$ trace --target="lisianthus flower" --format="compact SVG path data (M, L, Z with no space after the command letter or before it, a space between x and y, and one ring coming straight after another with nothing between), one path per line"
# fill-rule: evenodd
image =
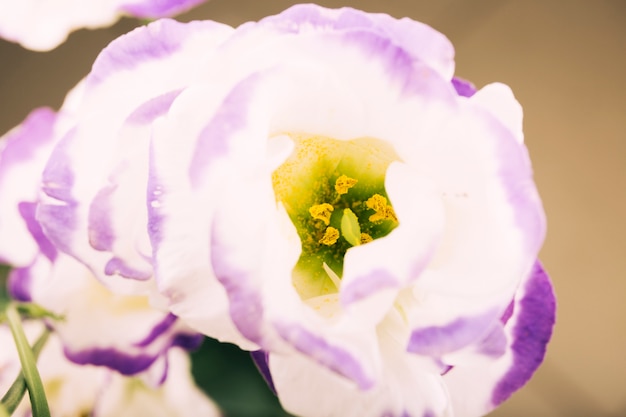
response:
M77 417L87 415L108 417L148 415L155 416L183 416L193 414L205 416L219 416L220 412L215 404L195 386L191 378L189 358L185 352L179 349L173 349L168 354L169 371L167 379L160 386L151 386L141 375L131 377L125 376L107 368L85 365L78 365L67 360L63 354L62 342L53 333L47 341L39 357L38 368L52 415L62 417ZM20 370L20 365L11 334L6 326L0 326L0 342L3 348L0 352L0 392L6 392ZM32 415L27 395L12 415L25 417ZM42 329L41 323L27 322L24 328L33 340Z
M255 351L284 408L301 416L479 416L491 410L524 384L541 363L554 321L554 298L549 280L536 259L546 231L544 215L523 141L521 108L508 87L497 83L476 90L454 76L453 47L443 35L418 22L348 9L331 10L304 4L268 18L233 29L210 22L178 23L163 19L120 38L104 49L86 80L72 129L58 142L43 173L43 196L36 212L45 233L57 247L86 263L104 281L117 274L136 281L153 274L173 313L206 335Z
M57 136L55 132L64 131L65 121L69 120L71 98L68 98L64 115L57 115L49 109L38 109L32 112L22 125L10 132L1 139L0 160L0 255L4 261L14 267L9 274L9 292L14 299L25 302L35 302L63 319L49 323L62 341L67 358L76 363L108 366L128 376L150 369L156 382L164 380L167 372L167 351L174 346L193 348L198 347L202 339L200 335L183 324L169 312L158 308L161 298L154 287L154 281L146 282L140 287L113 284L118 293L100 283L86 267L75 259L57 250L43 233L35 215L41 173ZM133 294L124 294L130 289L134 289Z
M166 380L168 369L168 351L173 348L195 349L202 343L202 336L185 325L172 314L158 309L153 306L159 300L151 300L149 295L132 295L116 294L96 280L87 268L69 256L59 252L52 260L42 254L29 267L15 268L9 274L9 293L18 301L33 302L58 316L59 320L50 320L48 325L57 333L67 359L75 363L105 366L125 375L133 375L143 372L150 373L154 385Z
M80 28L95 28L108 26L112 24L124 15L145 19L152 19L172 16L188 10L204 2L206 0L101 0L86 2L79 0L21 0L19 1L4 1L0 3L0 37L20 44L26 48L38 51L45 51L53 49L65 41L69 33Z

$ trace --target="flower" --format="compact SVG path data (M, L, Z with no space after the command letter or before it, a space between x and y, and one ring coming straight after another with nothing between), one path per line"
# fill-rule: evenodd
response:
M555 303L551 285L536 257L545 235L545 220L523 139L521 107L507 86L495 83L478 90L454 77L453 47L443 35L418 22L348 9L331 10L302 4L277 15L234 29L211 22L178 23L163 19L117 39L101 53L70 110L71 126L58 140L45 167L37 215L45 234L56 247L84 262L105 283L120 277L140 282L153 276L172 313L204 334L252 350L286 410L302 416L474 416L486 414L524 384L540 364L553 327Z
M149 19L159 18L181 13L204 2L206 0L105 0L93 1L87 4L79 0L20 0L0 2L0 37L20 44L26 48L38 51L45 51L53 49L65 41L71 31L81 28L93 28L109 26L119 19L121 15L130 15L138 18Z
M163 416L183 416L191 414L210 416L220 416L217 406L194 385L190 376L188 355L180 349L173 349L168 354L169 369L168 378L160 386L152 386L140 376L128 377L103 367L81 366L68 361L64 356L61 344L54 333L46 343L41 353L38 366L52 415L63 417L76 417L85 415L112 416L135 416L140 415ZM0 352L0 392L6 392L20 370L20 365L10 332L6 326L0 326L0 341L4 349ZM18 416L31 416L29 400L23 400L13 415ZM34 336L41 331L41 326L34 322L28 322L25 330Z
M49 321L48 326L56 331L66 357L75 363L107 366L125 375L133 375L150 370L155 383L166 379L168 350L176 346L192 349L200 345L202 337L184 325L172 314L155 307L160 301L152 280L137 286L119 282L110 284L108 288L96 280L93 275L83 264L56 249L43 233L35 215L41 173L57 137L54 132L62 131L69 115L67 106L65 115L55 115L50 109L35 109L21 126L11 131L1 139L0 164L0 256L4 262L13 266L8 278L8 290L13 299L24 302L34 302L63 319Z

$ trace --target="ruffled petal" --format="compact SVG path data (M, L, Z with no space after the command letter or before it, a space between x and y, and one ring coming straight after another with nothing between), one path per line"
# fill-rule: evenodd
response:
M211 417L220 417L221 413L215 403L208 398L194 383L191 377L190 362L188 356L183 352L177 349L172 349L168 356L168 376L164 383L157 388L146 385L135 379L121 377L117 375L112 375L110 385L103 390L99 398L94 411L94 415L106 417L132 417L140 415L149 415L155 417L182 417L190 415L197 415ZM130 391L134 395L129 395Z
M55 112L47 108L41 108L33 111L22 124L6 134L0 141L0 261L17 266L26 266L32 261L39 251L39 246L28 230L35 228L34 219L28 207L22 207L29 213L22 213L20 209L20 203L36 202L38 195L38 187L45 162L55 142L55 123L57 119Z
M544 214L534 186L525 148L515 139L514 135L481 109L468 106L472 99L463 102L448 124L440 128L435 138L420 147L429 157L421 157L415 152L417 166L441 189L446 216L446 228L440 245L429 266L423 271L413 291L413 302L406 305L413 328L418 336L429 329L439 328L439 334L453 334L444 329L463 328L464 338L480 339L507 308L521 279L529 273L535 260L545 232Z
M91 415L103 417L148 415L155 416L184 416L195 413L209 417L221 415L216 405L196 387L192 380L188 355L180 349L172 349L167 353L168 377L157 386L145 381L144 374L133 377L128 377L102 367L76 365L64 358L62 343L54 332L49 337L38 361L38 368L52 415L72 416L81 415ZM0 341L3 347L9 347L0 351L0 391L6 392L20 370L20 364L9 329L5 326L0 326ZM43 329L43 323L31 321L25 323L25 330L30 341L35 340ZM25 399L19 406L13 415L23 417L32 416L29 401Z
M386 173L386 189L398 218L399 226L389 235L364 245L350 249L346 255L344 271L340 293L342 305L349 309L354 309L357 303L373 294L379 294L389 288L396 288L386 303L377 305L382 308L375 317L374 323L380 321L395 301L399 290L413 283L427 265L438 247L445 223L443 206L439 197L432 184L411 168L402 163L392 163ZM373 315L375 311L370 302L362 306L357 314L363 318Z
M449 359L455 366L444 376L457 416L464 417L480 416L492 410L525 384L531 377L543 360L555 321L555 297L549 278L538 261L516 293L510 317L504 316L499 327L472 349Z
M258 23L263 26L268 25L284 33L306 35L313 33L336 32L366 31L391 40L394 44L408 52L413 60L424 62L439 72L441 76L448 79L452 78L454 70L454 49L450 42L445 36L426 25L408 18L400 19L395 19L386 14L372 14L351 8L327 9L310 4L294 5L277 16L267 17Z
M400 315L392 313L385 319L385 325L380 328L381 336L381 355L384 362L382 375L369 387L360 386L353 381L318 365L308 357L297 355L284 356L279 354L270 354L269 365L278 396L286 410L298 415L315 416L339 415L344 416L370 416L374 417L387 416L439 416L444 417L453 415L449 402L447 389L440 375L429 371L421 359L403 351L402 343L391 334L384 334L390 330L394 333L393 328L402 320Z
M165 114L181 88L199 73L198 63L189 61L207 46L218 44L232 29L212 22L197 22L185 25L167 20L163 20L134 31L113 42L101 53L85 83L80 110L75 119L75 126L53 151L43 176L45 197L37 214L46 233L57 247L86 263L105 283L113 285L108 276L116 275L143 280L149 278L152 272L149 260L151 253L147 231L147 213L142 197L146 189L150 123ZM123 90L126 98L121 106L116 91ZM77 175L87 169L91 175Z
M44 256L39 256L30 267L14 269L11 273L12 289L21 286L30 297L30 300L65 318L50 324L57 332L62 341L67 358L76 363L106 366L126 375L136 374L146 370L159 359L164 357L172 346L195 348L201 343L201 337L177 320L175 316L152 308L148 296L126 296L113 294L95 279L84 266L68 256L61 255L52 263Z
M523 111L520 103L516 100L510 87L500 83L494 83L486 86L477 91L472 97L472 101L491 112L498 120L512 132L519 143L523 143L524 138L522 122L523 116Z
M464 97L472 97L476 93L476 89L474 85L470 82L466 80L456 77L452 77L452 84L456 91L459 96Z

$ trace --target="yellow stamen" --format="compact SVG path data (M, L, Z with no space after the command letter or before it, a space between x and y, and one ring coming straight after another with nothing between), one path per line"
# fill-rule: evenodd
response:
M319 241L319 243L329 246L335 244L338 239L340 235L339 230L333 227L328 227L325 231L323 236Z
M397 218L393 209L390 205L387 204L387 200L383 195L375 194L366 201L367 207L377 212L369 217L370 222L378 222L384 220L390 220L397 221Z
M346 194L350 188L352 188L358 181L358 180L350 178L345 175L341 175L341 176L337 178L335 185L335 189L338 194L341 195Z
M398 220L394 210L392 206L390 205L389 204L386 208L386 214L385 212L386 219L398 222Z
M369 234L365 233L361 233L360 238L361 244L369 243L369 242L373 241L373 239Z
M331 214L335 208L330 204L324 203L322 204L313 205L313 206L309 208L309 212L312 217L317 220L321 220L326 224L324 225L329 225L330 221Z

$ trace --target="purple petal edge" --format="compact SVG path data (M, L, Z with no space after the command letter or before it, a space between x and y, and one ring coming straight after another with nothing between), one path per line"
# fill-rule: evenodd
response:
M251 341L262 346L264 341L263 328L263 320L264 312L260 295L255 291L255 287L251 282L250 274L227 261L228 248L221 242L214 228L212 234L211 251L210 258L216 277L223 286L227 293L229 300L229 311L233 322L242 335Z
M150 279L152 276L152 271L148 270L143 270L133 267L129 265L122 259L114 257L107 262L105 266L104 271L106 275L119 275L125 278L134 279L140 281L144 281Z
M105 366L116 370L124 375L133 375L145 370L153 364L159 355L149 355L145 354L135 355L131 355L112 348L95 348L78 351L73 351L65 347L64 353L68 360L80 365L86 365Z
M111 42L99 55L94 62L92 70L87 79L87 85L92 86L100 83L115 72L132 69L145 62L161 59L180 50L185 38L194 28L193 24L184 24L168 19L161 19L146 26L135 29Z
M32 297L30 290L32 279L30 272L30 265L29 267L17 268L11 270L8 276L7 285L7 289L12 298L21 302L32 302Z
M376 269L367 274L368 275L361 276L341 291L341 302L344 307L352 303L357 302L366 298L373 294L385 289L398 287L398 283L394 276L389 271L382 269Z
M466 97L471 97L475 94L477 90L475 86L470 82L457 77L453 77L451 82L456 91L459 96Z
M544 359L547 344L551 337L556 317L556 301L551 281L538 260L531 271L531 277L525 285L523 298L519 301L519 314L513 332L514 341L512 345L513 357L513 365L496 386L492 395L492 401L495 406L499 405L528 381Z
M145 347L149 345L157 339L161 335L169 329L170 329L177 319L173 314L169 313L158 323L144 339L134 344L139 347Z
M192 351L198 349L201 345L204 339L204 335L197 333L178 333L174 338L171 343L171 347L179 347L187 351Z
M250 102L255 93L262 74L254 73L237 84L225 98L213 117L199 135L191 163L189 167L189 176L194 187L198 187L202 180L207 167L215 160L227 154L229 147L228 142L231 137L246 128L249 122Z
M139 18L156 19L154 18L168 17L185 12L205 2L207 0L149 0L138 3L134 3L121 6L120 10Z
M375 381L366 374L358 360L347 351L337 346L332 345L322 338L295 324L287 324L275 323L275 327L282 338L303 354L307 356L321 365L338 374L355 382L361 390L366 390L374 386Z
M27 116L20 126L14 130L9 132L5 137L6 144L1 153L1 163L0 178L4 175L7 166L14 164L19 164L31 159L38 149L48 143L54 136L54 128L57 116L55 111L50 108L42 107L34 110Z
M257 369L262 376L265 381L272 392L276 395L276 391L272 376L269 367L269 354L263 350L259 350L250 352L251 357Z
M36 219L36 215L37 203L27 202L18 203L18 209L27 226L28 230L37 243L42 254L48 258L52 262L54 262L58 255L58 251L50 241L44 234L40 224Z
M479 316L471 317L462 317L457 319L452 322L442 326L432 326L413 330L407 348L408 352L438 357L446 353L452 352L465 346L474 341L478 340L481 336L485 336L491 325L499 317L493 311L489 311Z

